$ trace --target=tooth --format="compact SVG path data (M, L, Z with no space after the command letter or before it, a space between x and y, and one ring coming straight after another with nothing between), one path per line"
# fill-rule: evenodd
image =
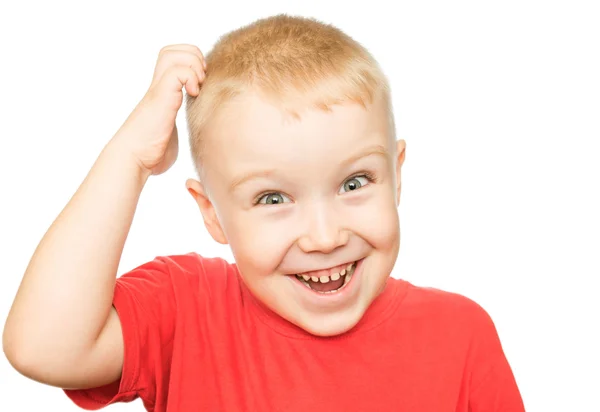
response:
M328 283L330 281L329 276L325 275L324 275L320 277L320 282L323 283Z
M338 280L341 277L339 273L335 273L329 277L332 279L330 280L334 281Z
M353 264L352 262L351 264L349 264L346 268L346 269L348 272L351 268Z
M346 269L344 269L340 272L340 276L344 276L346 273Z
M311 279L311 277L307 275L301 275L304 280L307 281Z
M303 279L300 275L296 275L296 276L302 284L306 286L307 288L312 289L308 282Z
M319 282L319 278L315 276L312 276L311 279L313 282Z
M343 286L345 286L350 280L353 274L354 273L350 273L349 275L345 277Z

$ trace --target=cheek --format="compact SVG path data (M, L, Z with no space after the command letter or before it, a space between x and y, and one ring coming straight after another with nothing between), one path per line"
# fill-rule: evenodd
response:
M237 261L242 261L253 268L254 273L270 274L280 263L293 241L293 229L294 223L292 218L288 217L279 219L270 217L247 214L241 214L229 220L227 230L231 248Z
M398 241L399 235L399 218L394 197L390 195L391 191L386 191L376 198L378 199L370 203L365 209L361 211L361 216L356 218L361 225L361 229L366 235L369 242L375 247L381 249L392 249Z

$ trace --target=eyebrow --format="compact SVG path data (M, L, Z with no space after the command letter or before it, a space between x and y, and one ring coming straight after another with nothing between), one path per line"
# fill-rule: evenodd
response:
M385 147L379 144L369 146L360 152L353 155L347 159L341 162L340 166L344 168L352 164L365 157L373 155L379 155L384 156L387 160L389 153ZM278 169L262 169L264 170L254 171L241 175L234 179L229 188L230 193L238 187L250 180L262 177L267 178L274 175Z

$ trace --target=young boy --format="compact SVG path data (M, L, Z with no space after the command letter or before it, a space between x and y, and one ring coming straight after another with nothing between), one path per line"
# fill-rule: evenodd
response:
M258 21L222 37L206 59L195 46L175 45L161 49L150 89L100 155L86 179L43 238L28 267L6 323L3 338L4 352L17 370L32 379L62 388L78 406L89 410L141 398L147 411L524 411L522 400L491 318L479 305L460 295L414 285L390 276L399 251L400 236L398 212L405 141L396 139L388 83L373 57L360 45L334 27L309 19L278 16ZM115 280L118 264L141 190L150 176L165 172L177 158L176 114L183 101L182 87L188 92L187 113L193 156L201 181L189 180L186 186L198 205L208 231L217 242L231 245L236 264L194 253L158 257Z

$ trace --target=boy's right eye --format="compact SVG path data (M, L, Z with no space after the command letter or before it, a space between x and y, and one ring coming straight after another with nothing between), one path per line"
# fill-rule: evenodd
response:
M272 205L285 203L283 202L284 197L287 197L278 192L273 192L271 193L267 193L259 197L254 203L255 204L263 204Z

